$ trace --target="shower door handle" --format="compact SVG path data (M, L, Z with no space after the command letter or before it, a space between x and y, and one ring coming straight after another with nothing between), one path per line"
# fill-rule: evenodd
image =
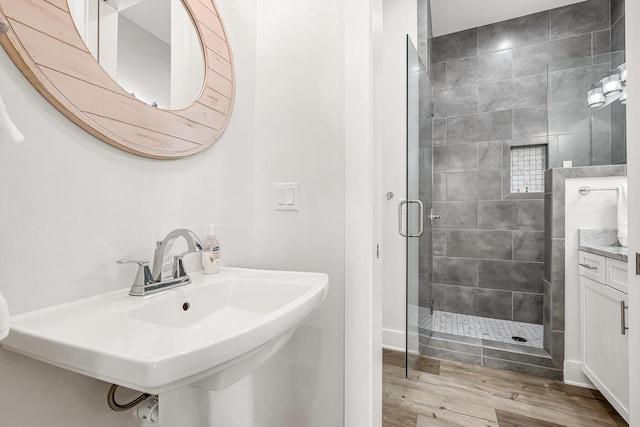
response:
M424 228L424 206L422 202L417 199L412 200L403 200L399 202L398 209L398 230L400 235L404 237L410 237L415 238L419 237L423 234ZM404 205L417 204L419 208L419 229L418 233L405 233L402 228L402 222L403 216L402 209ZM409 225L407 220L407 230ZM407 219L408 217L408 210L407 212Z

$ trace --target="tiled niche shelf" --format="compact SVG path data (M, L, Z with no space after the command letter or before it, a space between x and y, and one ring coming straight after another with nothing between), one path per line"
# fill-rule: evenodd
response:
M525 145L521 146L510 146L510 193L544 193L544 172L546 168L547 160L547 145L534 145L530 146Z

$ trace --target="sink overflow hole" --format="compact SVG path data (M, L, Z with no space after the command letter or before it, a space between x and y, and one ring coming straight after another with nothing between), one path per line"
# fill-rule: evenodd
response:
M513 336L512 339L513 340L519 342L527 342L527 339L522 337L517 336Z
M189 310L190 306L190 303L188 302L184 302L186 303L183 303L182 307L184 311L185 311Z

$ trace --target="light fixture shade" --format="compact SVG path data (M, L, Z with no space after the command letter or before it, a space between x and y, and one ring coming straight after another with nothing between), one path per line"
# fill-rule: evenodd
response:
M623 85L627 84L626 83L627 77L626 63L624 63L617 67L617 69L620 75L620 80Z
M607 96L619 93L622 91L622 84L620 78L620 73L616 71L601 80L600 83L602 87L605 96Z
M605 104L605 98L602 87L597 87L588 91L588 102L589 106L593 108L601 106Z

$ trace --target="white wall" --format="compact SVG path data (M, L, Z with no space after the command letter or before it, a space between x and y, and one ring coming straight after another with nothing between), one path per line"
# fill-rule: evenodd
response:
M383 192L394 192L394 197L390 200L384 199L382 212L383 230L382 256L383 262L383 346L403 350L407 344L405 334L406 328L405 308L406 302L406 242L398 232L398 202L406 197L406 37L408 33L414 44L417 44L417 7L416 0L383 0L383 57L382 116L385 120L381 130L382 146L383 178Z
M578 385L592 387L591 381L581 372L582 355L581 350L580 303L580 293L578 263L578 232L579 228L588 229L617 229L617 213L616 198L618 193L611 191L593 192L586 196L579 194L578 190L581 186L600 187L614 187L618 184L627 182L626 177L600 177L594 178L566 179L565 184L565 328L565 352L564 377L566 382Z
M630 259L633 259L633 254L640 253L640 221L636 220L640 217L640 147L638 143L640 138L640 81L636 78L628 81L627 128L627 134L629 198L629 249ZM627 67L630 76L640 76L640 1L627 1L625 5L626 9L626 33ZM630 361L640 361L640 279L634 268L629 268L629 307ZM630 426L635 427L640 426L640 363L630 363Z
M345 194L344 99L344 57L343 8L341 0L327 0L320 3L312 0L273 0L258 3L256 108L254 161L255 167L254 205L255 265L261 268L326 272L330 278L328 296L316 315L296 332L290 343L254 374L256 414L260 426L286 427L309 426L340 426L343 422L344 306L344 238L345 234L344 205ZM275 195L274 184L280 182L299 182L299 212L274 211Z

